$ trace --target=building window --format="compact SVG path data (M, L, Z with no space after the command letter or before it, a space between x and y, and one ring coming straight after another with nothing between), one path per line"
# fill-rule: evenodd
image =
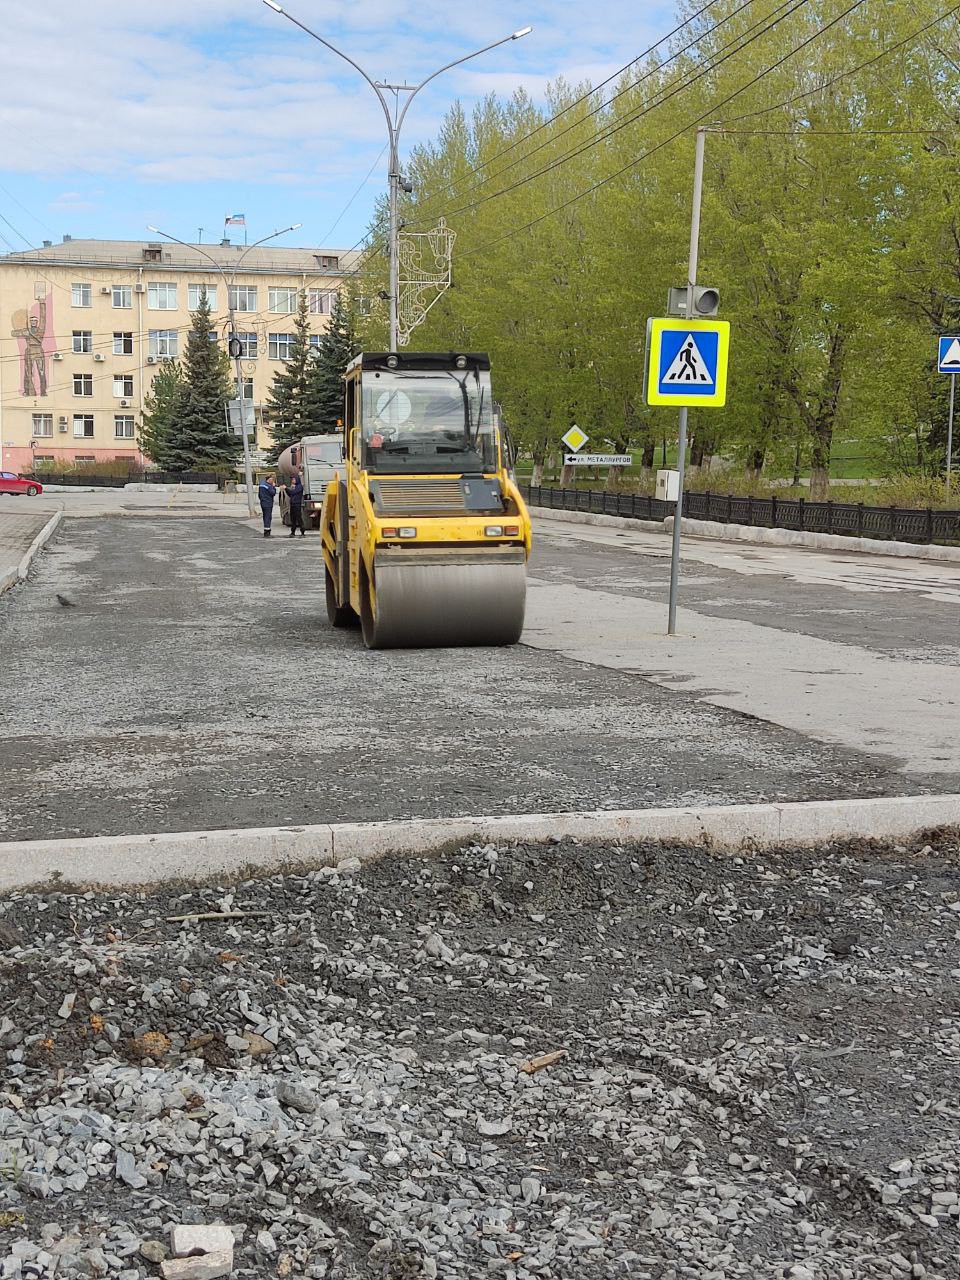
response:
M288 333L269 333L268 338L268 355L270 359L286 360L290 358L291 350L295 335Z
M242 380L243 394L244 401L252 402L254 399L254 380L251 378L245 378Z
M308 355L318 355L320 350L321 335L315 334L310 334L308 338L309 350Z
M148 309L168 310L177 309L177 287L176 283L150 282L148 286Z
M94 434L94 418L93 414L75 414L73 417L73 436L79 438L92 438Z
M132 290L130 285L112 285L112 307L122 309L132 309Z
M134 417L130 415L119 414L114 416L115 439L133 439L135 430Z
M359 314L366 316L371 314L373 307L372 299L368 296L360 295L358 299L358 308Z
M257 287L240 285L229 287L229 304L231 309L237 312L255 312L257 308Z
M255 331L247 332L238 331L237 336L241 344L241 357L247 359L258 357L258 335Z
M158 244L151 244L143 249L143 259L146 261L162 261L162 247Z
M320 268L334 271L339 269L339 257L331 255L314 255Z
M76 455L74 459L74 464L94 464L96 460L94 455Z
M32 434L36 437L53 437L53 415L46 413L36 413L32 415Z
M209 307L212 312L217 311L217 285L188 284L188 310L193 311L199 307L201 294L205 288Z
M113 396L119 398L132 398L134 391L133 389L134 383L133 375L125 375L115 375L113 379Z
M72 299L72 305L76 307L82 307L89 308L91 305L91 298L92 286L88 283L73 283L71 287Z
M119 332L115 331L113 334L113 355L133 355L133 336L132 332Z
M72 349L74 353L91 353L93 348L92 339L92 331L73 331L72 336Z
M298 292L297 288L279 287L269 289L269 311L278 314L293 314L297 308L297 296Z
M54 456L52 455L34 454L34 463L38 465L45 464L52 464L54 461Z
M336 291L316 289L309 289L308 296L309 313L317 315L327 315L331 314Z
M155 357L176 357L177 351L178 334L177 330L149 330L148 337L148 354Z
M82 396L93 396L92 374L76 373L73 376L73 390L75 395Z

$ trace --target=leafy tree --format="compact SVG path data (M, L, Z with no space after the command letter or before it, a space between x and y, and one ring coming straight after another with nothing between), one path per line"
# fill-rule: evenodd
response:
M229 362L225 352L211 338L211 313L206 291L202 289L198 307L194 313L183 361L183 390L174 431L168 442L168 465L174 470L233 467L242 448L240 440L226 424L225 403L232 393Z
M315 358L311 355L309 318L306 294L301 290L294 325L294 333L288 358L276 372L266 400L265 415L270 423L274 442L270 452L270 459L274 464L286 448L314 430L307 406L307 387L308 367Z
M353 298L337 293L329 323L307 365L304 395L306 416L312 433L323 434L336 431L343 414L343 375L350 361L360 350Z
M178 361L172 361L161 366L151 382L151 389L144 402L144 411L140 431L140 442L143 452L162 469L171 469L177 427L181 413L185 390L183 371Z

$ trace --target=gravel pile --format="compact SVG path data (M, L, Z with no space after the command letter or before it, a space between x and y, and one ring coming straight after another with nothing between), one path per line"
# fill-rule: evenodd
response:
M240 1277L465 1277L692 1280L960 1277L960 838L952 831L912 848L859 844L737 857L671 846L468 847L432 860L399 860L209 888L178 886L156 893L15 894L0 903L0 1277L213 1277L229 1247L172 1261L173 1227L225 1224L234 1236L230 1274Z

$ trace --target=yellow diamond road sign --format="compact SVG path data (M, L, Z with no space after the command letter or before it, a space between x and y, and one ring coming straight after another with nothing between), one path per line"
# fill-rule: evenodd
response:
M578 426L573 426L561 438L562 442L567 445L570 450L575 453L587 442L588 436Z

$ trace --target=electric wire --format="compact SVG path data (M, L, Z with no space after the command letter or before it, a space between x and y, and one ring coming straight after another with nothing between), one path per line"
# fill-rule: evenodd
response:
M745 33L745 38L733 48L723 46L722 56L704 66L694 75L688 75L651 102L597 134L591 140L573 148L540 169L498 190L479 197L478 199L435 216L453 217L461 213L470 211L491 200L510 193L556 169L604 142L691 87L731 58L765 35L781 22L791 17L810 0L784 0L763 22L767 25L756 24ZM847 14L865 1L856 0ZM769 21L773 13L779 15Z
M841 80L864 70L907 45L911 44L933 27L960 10L959 3L926 23L915 31L856 66L840 73L818 86L795 94L778 103L736 116L727 121L719 121L719 125L735 124L791 105L816 93L821 93L830 88Z
M652 155L666 147L710 117L728 103L758 83L847 17L865 1L855 0L853 4L755 76L675 132L608 176L599 180L583 191L526 223L489 242L465 253L462 258L490 252L494 247L521 234L570 207L602 187L631 171Z

